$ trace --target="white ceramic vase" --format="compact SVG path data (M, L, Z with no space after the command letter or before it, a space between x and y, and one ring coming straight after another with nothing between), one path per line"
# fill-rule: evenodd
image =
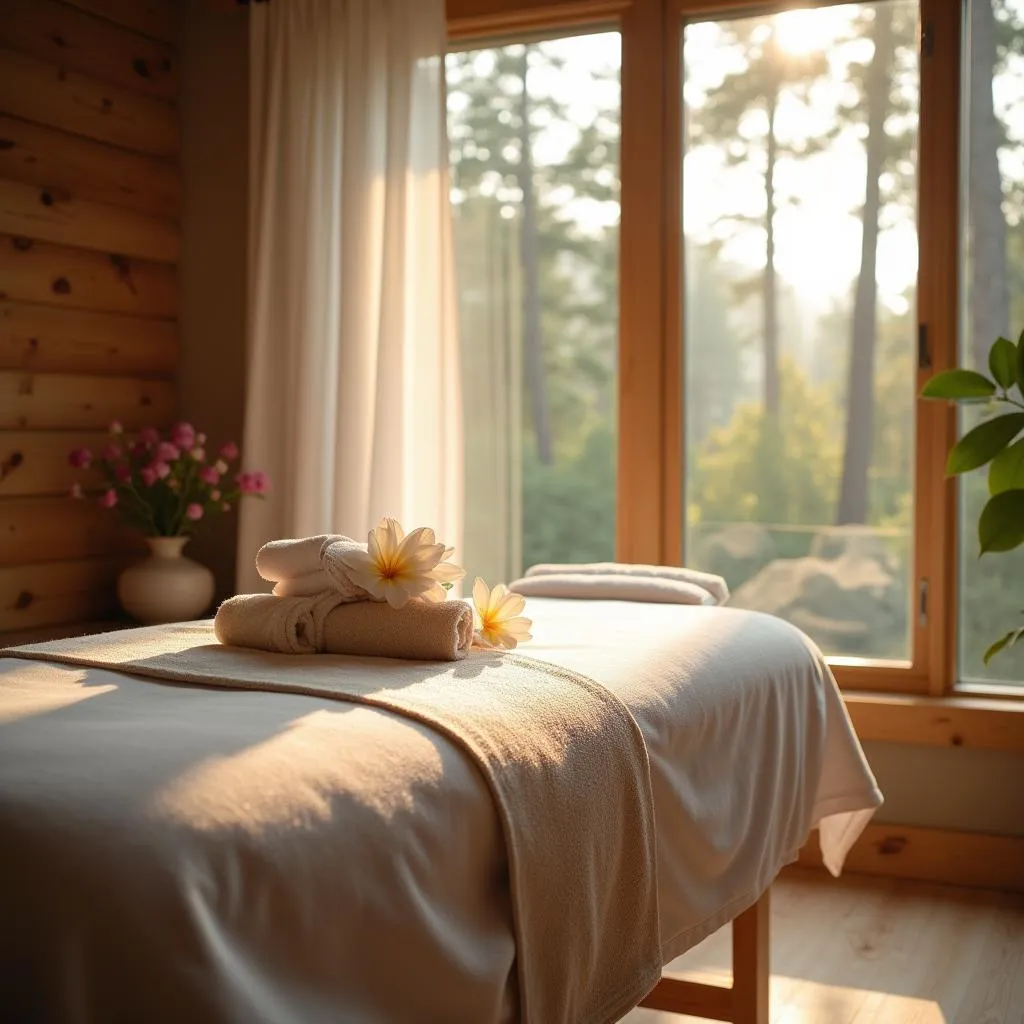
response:
M119 601L126 612L139 622L153 624L184 621L197 618L209 609L213 599L215 586L213 573L206 567L184 556L182 551L189 538L182 536L145 538L151 552L150 556L141 562L124 570L119 577L117 589Z

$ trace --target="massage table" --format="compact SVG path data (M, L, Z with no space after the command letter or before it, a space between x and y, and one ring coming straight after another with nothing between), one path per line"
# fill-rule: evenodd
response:
M492 797L470 757L444 733L402 713L305 693L218 688L62 661L58 653L0 658L0 1014L18 1021L322 1021L499 1024L519 1020L515 935L505 847ZM520 653L594 680L627 707L647 748L656 835L657 947L664 965L732 920L735 980L729 989L665 978L635 1003L742 1024L768 1024L768 889L817 827L825 861L834 874L881 799L826 663L801 632L771 616L728 608L531 598L534 639Z

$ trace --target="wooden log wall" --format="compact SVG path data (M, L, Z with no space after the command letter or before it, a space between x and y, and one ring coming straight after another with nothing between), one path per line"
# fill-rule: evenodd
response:
M76 445L102 445L108 422L119 419L127 429L171 424L176 410L176 389L180 188L177 47L182 0L0 0L0 645L6 632L106 619L115 611L114 583L140 542L92 500L74 502L67 495L75 479L95 487L97 479L69 469L66 453Z

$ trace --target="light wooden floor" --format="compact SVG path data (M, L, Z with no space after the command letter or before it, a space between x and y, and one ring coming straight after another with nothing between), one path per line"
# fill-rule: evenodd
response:
M1024 896L860 876L833 880L817 872L789 868L772 891L771 1024L1024 1024ZM720 981L729 977L729 931L724 929L671 965L671 973L697 980ZM698 1019L640 1009L623 1018L623 1024L698 1024Z

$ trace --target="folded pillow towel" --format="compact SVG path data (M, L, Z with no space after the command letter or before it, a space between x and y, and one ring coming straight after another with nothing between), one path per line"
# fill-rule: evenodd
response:
M338 606L329 613L324 624L324 649L327 653L397 658L412 660L448 661L461 660L467 656L473 639L473 613L468 603L453 599L434 603L412 599L402 609L395 609L383 602L365 601Z
M368 551L367 543L361 544L346 537L324 544L321 555L321 564L324 571L330 578L335 589L346 596L355 595L360 599L370 597L364 589L350 579L348 569L342 560L345 555L353 550Z
M702 587L682 580L653 577L639 577L618 574L550 573L522 578L511 583L508 590L525 596L599 600L609 600L696 605L712 605L716 603L714 596Z
M222 603L216 613L214 623L215 635L222 644L290 654L310 654L324 649L324 623L328 615L343 599L333 591L313 597L280 597L269 594L244 594L233 597Z
M271 582L297 578L321 569L321 552L326 543L348 539L338 534L322 534L310 537L295 539L280 539L269 542L260 548L256 556L256 568L262 578Z
M568 574L579 575L623 576L643 578L659 578L694 584L702 588L712 595L716 603L725 604L730 597L727 583L722 576L683 567L609 562L574 564L537 564L526 570L525 577Z
M334 580L322 569L296 577L280 580L275 583L272 591L274 595L281 597L303 597L314 596L329 591L335 590ZM362 597L367 597L363 592Z

